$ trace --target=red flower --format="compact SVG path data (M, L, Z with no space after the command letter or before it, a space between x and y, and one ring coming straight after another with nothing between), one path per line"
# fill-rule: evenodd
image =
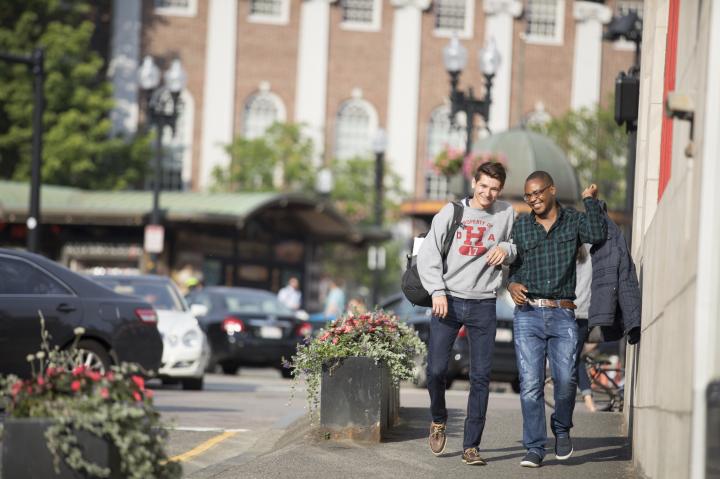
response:
M110 395L109 392L108 388L104 387L100 389L100 394L103 399L108 399Z
M327 340L330 335L330 332L324 332L319 338L320 341L324 341Z
M81 375L85 372L86 368L86 366L82 365L75 367L72 371L73 376L77 376Z
M144 380L141 376L135 375L134 375L130 377L132 380L141 391L144 391Z
M96 382L100 380L102 376L99 372L94 371L90 370L86 370L86 377L87 377L93 381Z
M56 368L51 366L46 369L46 375L48 378L55 375L60 371L59 368Z
M23 381L16 381L12 386L11 391L11 395L14 397L18 395L21 391L23 387Z
M142 401L142 397L140 393L137 391L133 391L133 396L135 399L135 400L139 402Z
M74 392L76 392L80 390L81 388L81 382L78 380L74 380L71 384L71 390Z
M43 386L46 382L43 376L38 376L37 381L38 385Z

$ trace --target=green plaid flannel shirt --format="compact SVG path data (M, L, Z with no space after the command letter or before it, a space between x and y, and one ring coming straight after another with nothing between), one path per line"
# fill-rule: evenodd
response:
M597 244L606 239L607 227L599 201L591 198L583 199L586 212L582 213L574 209L559 206L559 216L548 232L536 220L533 212L518 218L513 225L512 239L517 248L517 258L510 268L509 282L521 283L528 289L528 298L566 299L575 300L576 272L576 255L578 247L584 243Z

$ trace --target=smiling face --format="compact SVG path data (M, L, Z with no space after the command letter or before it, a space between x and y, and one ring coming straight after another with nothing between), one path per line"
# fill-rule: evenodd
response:
M525 202L531 207L535 214L542 217L548 213L556 203L556 189L554 185L549 184L541 179L532 179L525 182L524 198Z
M480 208L487 209L495 202L502 189L502 185L501 181L484 174L482 174L478 180L473 179L472 184L475 202Z

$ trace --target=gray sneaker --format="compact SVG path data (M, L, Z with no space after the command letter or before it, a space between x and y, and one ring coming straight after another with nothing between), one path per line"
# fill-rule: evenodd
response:
M555 452L556 459L560 461L566 460L571 457L574 451L573 447L572 442L569 436L564 436L562 437L556 437Z
M542 465L542 458L537 453L533 451L529 451L525 456L521 462L520 465L524 467L537 468Z

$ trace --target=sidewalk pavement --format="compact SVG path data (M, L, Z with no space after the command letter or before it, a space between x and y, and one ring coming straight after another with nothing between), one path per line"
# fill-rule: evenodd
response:
M483 475L499 478L537 477L599 479L636 478L632 466L630 445L622 430L622 414L605 412L592 414L576 410L575 423L572 433L575 453L569 460L560 462L555 459L552 449L555 440L551 437L544 465L538 469L521 468L519 463L525 452L521 443L522 420L519 409L490 410L480 452L488 462L488 466L468 466L461 462L462 435L464 410L451 409L448 424L448 443L445 454L440 457L433 456L427 444L429 421L427 408L417 407L401 407L401 422L381 444L360 444L325 440L312 430L306 417L299 420L277 441L272 449L254 457L239 456L204 470L201 476L221 479L242 478L308 478L317 479L365 477L384 478L476 478Z

